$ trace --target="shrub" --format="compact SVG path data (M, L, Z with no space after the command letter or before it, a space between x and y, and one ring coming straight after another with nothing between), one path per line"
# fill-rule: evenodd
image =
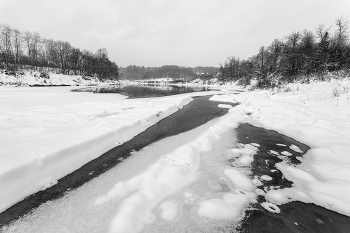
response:
M338 87L334 87L332 93L334 97L339 97L341 93L340 92L339 88Z

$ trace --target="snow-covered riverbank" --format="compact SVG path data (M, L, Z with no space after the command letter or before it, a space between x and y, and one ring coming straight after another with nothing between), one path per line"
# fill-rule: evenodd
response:
M111 82L101 82L95 77L86 77L79 75L70 75L58 74L50 72L46 73L41 72L32 70L28 70L19 72L11 72L3 70L0 70L0 86L12 85L19 86L81 86L94 85L92 86L109 84Z
M294 83L279 89L247 92L236 95L231 94L217 95L212 99L230 102L241 102L238 106L230 108L230 112L196 138L163 155L147 168L141 168L135 175L124 180L117 179L115 186L96 197L90 208L102 211L112 203L117 209L109 209L110 232L136 232L146 228L160 219L167 221L175 221L180 213L179 206L193 209L194 218L212 221L238 221L242 218L244 209L260 195L264 195L267 201L263 206L270 211L278 213L277 205L296 200L319 205L331 210L350 216L350 203L347 197L350 195L350 154L350 108L349 79L333 79L326 82L313 82L309 84ZM142 100L102 100L98 102L84 102L72 106L66 103L58 107L46 105L39 108L32 107L28 110L35 113L33 119L46 115L38 110L44 109L50 117L62 114L59 123L67 127L65 119L69 122L79 119L72 126L68 124L71 133L78 133L77 139L89 137L85 133L86 124L94 127L89 135L99 136L95 132L96 127L103 132L119 132L115 125L124 125L126 119L130 120L130 131L139 130L145 116L144 111L149 111L151 118L155 120L158 112L163 111L165 117L170 108L176 110L189 101L191 93L180 96ZM249 123L253 125L275 130L311 147L307 154L301 159L301 165L294 166L286 159L276 167L294 184L291 188L267 190L256 189L258 183L270 177L250 177L249 166L259 145L240 145L218 150L212 148L226 137L228 131L233 129L240 123ZM5 126L23 111L23 106L17 109L7 103L13 95L6 95L1 105L12 117L1 120ZM209 196L188 191L187 187L196 183L207 183L207 189L219 191ZM41 156L26 152L36 166L43 166ZM9 132L17 125L20 133L25 125L18 125L19 120L8 127ZM228 158L235 160L233 169L222 161ZM55 127L43 133L50 131L53 136L62 132ZM54 140L58 146L61 141L70 141L62 137ZM49 147L46 141L40 141L39 147ZM45 180L39 188L44 188L52 180ZM42 96L35 94L36 98L49 98L48 93ZM89 93L73 93L88 98ZM140 113L138 117L130 119L131 114ZM105 136L106 140L114 137L112 133ZM30 135L24 139L32 145ZM206 173L211 174L209 180L204 179ZM11 178L1 180L10 184ZM197 191L206 193L202 186ZM71 161L71 157L65 157L64 160ZM75 150L66 150L74 155ZM111 145L119 140L112 139ZM9 158L15 165L15 158ZM18 140L12 140L16 146ZM28 104L31 103L28 93ZM42 120L39 122L51 122Z
M266 193L266 199L272 203L279 204L297 200L322 206L328 209L350 216L350 202L348 197L350 193L350 88L350 78L332 79L326 82L313 82L309 84L290 84L281 90L267 91L256 91L231 97L248 107L251 113L245 121L257 126L275 130L296 140L306 144L311 147L307 154L302 158L300 166L293 166L287 160L277 165L278 169L283 173L286 178L294 183L292 188L272 190Z

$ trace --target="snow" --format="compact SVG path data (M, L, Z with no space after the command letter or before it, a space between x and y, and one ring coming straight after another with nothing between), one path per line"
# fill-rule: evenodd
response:
M173 220L176 216L178 211L177 208L178 207L176 202L174 201L167 201L160 205L161 211L161 218L165 219L166 220Z
M233 103L238 103L232 99L231 96L221 95L215 94L217 95L213 95L210 99L212 101L228 102Z
M229 159L235 159L232 163L233 166L237 166L240 167L245 166L249 166L254 160L254 158L253 157L257 150L258 150L257 147L247 144L245 145L241 145L241 148L237 148L229 149L226 151L226 158Z
M222 198L216 198L208 200L203 201L199 203L199 207L197 211L198 215L208 218L213 219L219 220L232 219L236 219L241 213L245 205L249 204L249 198L245 195L239 193L237 194L229 193L225 193Z
M159 203L162 200L184 188L197 180L200 163L201 153L212 150L212 143L220 138L220 135L224 133L228 129L237 126L237 120L241 118L246 114L243 108L242 110L232 112L226 116L222 117L220 121L198 137L190 142L163 156L143 172L125 181L119 182L109 191L95 201L95 205L103 205L115 199L123 199L121 206L112 221L110 227L110 232L138 232L153 221L154 217L153 210ZM233 218L239 215L244 207L254 195L247 193L243 191L252 191L255 187L249 178L239 170L231 169L225 169L223 172L236 188L245 190L236 194L229 193L223 196L223 199L212 199L204 201L199 204L198 214L205 217L213 218L212 211L225 212L221 217L217 216L216 218ZM224 208L228 209L227 212Z
M274 155L279 155L279 153L273 150L269 150L269 154L270 153Z
M77 93L69 92L71 87L30 88L26 87L0 87L0 125L1 129L0 142L1 149L0 154L0 186L2 191L0 195L0 212L27 196L52 185L61 178L113 148L129 140L160 120L177 111L193 99L187 96L127 100L123 96L115 94L111 95L98 95L91 93Z
M181 232L181 229L190 229L208 232L220 225L225 229L241 219L244 215L244 209L256 198L255 187L249 179L250 170L246 168L230 168L225 157L227 148L237 148L233 128L237 126L237 121L247 113L243 107L218 119L213 120L202 126L186 133L164 139L136 152L117 167L89 182L81 187L66 194L64 198L42 205L31 214L19 220L2 231L10 232L15 229L24 230L28 232L56 232L64 229L69 232L103 232L171 232ZM250 145L239 145L241 149L256 148ZM75 224L78 218L80 224ZM238 175L239 179L232 176ZM212 215L215 210L217 215Z
M290 156L293 154L287 151L282 151L281 154L286 156Z
M303 157L297 157L302 163L296 166L292 165L287 162L282 162L276 165L286 178L294 183L291 188L271 190L266 193L266 199L274 204L281 204L296 200L319 205L331 210L350 216L350 203L348 198L350 194L350 158L349 154L350 148L350 111L349 78L338 79L322 82L312 82L308 84L289 84L292 91L288 92L280 92L276 89L272 91L253 91L230 96L234 102L239 102L249 110L250 114L243 122L273 130L290 137L311 147ZM298 153L305 153L294 145L289 148ZM339 97L332 94L335 88L341 90ZM282 152L283 155L289 156L290 152ZM275 154L273 150L269 152ZM228 95L225 100L229 99Z
M286 145L284 144L276 144L277 146L286 147Z
M47 75L47 77L41 77L40 71L28 71L18 72L15 76L6 74L4 70L0 70L0 85L4 84L5 85L31 86L35 85L46 86L63 86L61 85L76 86L97 85L102 83L95 77L84 77L80 75L70 75L58 74L50 72Z
M265 191L261 189L256 189L255 192L258 196L259 195L264 196L265 195Z
M219 104L218 107L223 108L232 108L232 105L226 104Z
M260 203L262 204L260 205L270 212L275 213L280 213L280 211L279 207L271 203L266 202L262 202L264 203Z
M93 196L88 197L89 202L88 207L91 212L80 209L79 213L95 216L106 222L101 231L97 222L93 232L167 232L166 226L180 225L178 220L187 226L202 226L204 222L218 224L228 221L238 222L244 215L244 210L249 204L256 201L256 195L264 195L267 202L261 204L264 209L276 214L280 213L279 205L292 201L299 201L315 204L340 213L350 216L350 155L350 112L349 93L344 91L339 97L332 96L333 88L347 86L348 79L325 82L311 82L311 84L290 84L291 92L269 91L255 91L238 94L215 95L212 99L241 104L229 109L229 113L219 119L203 132L175 147L170 143L166 145L173 150L160 147L163 153L152 151L157 156L145 166L138 165L139 158L135 157L132 163L127 159L119 169L123 171L134 169L134 174L120 177L116 175L110 177L108 185L101 190L98 184ZM73 107L68 103L57 103L40 108L25 101L22 107L17 108L4 100L16 96L14 102L21 102L23 95L17 96L3 87L0 92L0 109L3 114L0 123L7 127L7 118L21 115L28 111L36 117L28 117L28 131L22 130L25 125L8 127L7 135L11 135L11 127L20 133L21 137L12 136L12 141L16 137L16 148L5 142L2 146L5 150L13 152L0 167L0 171L18 166L19 162L27 169L29 180L24 180L15 172L6 178L0 180L0 186L10 190L7 195L21 193L35 185L37 190L53 184L57 178L50 174L55 170L53 161L62 164L79 164L72 159L77 155L84 158L89 155L79 153L90 151L100 153L109 146L118 145L156 122L159 116L163 118L175 111L191 100L189 95L156 99L136 100L114 99L109 102L105 99L97 104L93 102L77 102ZM276 168L282 172L284 177L293 182L293 187L287 188L256 189L262 184L260 180L268 181L273 179L269 176L251 177L250 165L259 146L252 144L234 144L233 136L228 137L229 130L237 127L239 123L246 123L273 130L306 144L312 148L308 151L303 151L295 145L288 147L293 151L304 154L299 165L290 164L287 160L276 164ZM61 151L62 145L47 147L47 141L62 142L67 146L67 157ZM19 148L26 144L39 151L39 156ZM4 209L16 200L6 201L0 197ZM45 98L50 98L50 93L43 92L40 98L45 104ZM48 223L47 210L39 216ZM39 215L35 213L27 218L36 219ZM31 232L56 232L52 229ZM53 218L60 223L66 218ZM86 196L90 192L76 190ZM68 194L67 197L71 203L75 203ZM280 155L275 151L269 151L276 155ZM98 179L94 182L106 183ZM69 132L70 138L64 138ZM283 148L287 145L277 144ZM233 162L229 167L227 161ZM285 150L282 155L288 155Z
M304 153L303 152L300 148L295 145L291 144L293 145L289 146L289 148L296 152L300 153Z
M255 186L249 178L244 174L238 170L233 168L231 169L226 169L224 172L225 175L229 178L236 188L245 190L246 191L252 191L255 187Z
M272 179L273 178L267 175L262 175L260 178L263 180L267 181L271 181Z

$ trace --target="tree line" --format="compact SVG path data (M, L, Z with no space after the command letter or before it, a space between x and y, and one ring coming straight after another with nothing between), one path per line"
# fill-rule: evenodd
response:
M197 67L193 68L189 67L183 67L175 65L167 65L160 67L149 67L130 65L124 68L122 66L120 69L120 79L133 80L151 79L164 78L170 78L174 80L187 80L185 81L192 80L197 78L206 79L210 79L214 77L218 72L218 68L214 67Z
M280 40L276 39L268 46L262 46L257 54L247 59L241 59L237 57L228 57L224 63L219 66L220 78L224 81L235 81L239 80L244 84L248 84L252 78L257 78L261 86L270 85L278 79L283 79L287 81L291 81L300 76L308 77L312 74L316 74L322 78L326 72L345 70L350 70L350 55L349 30L349 21L342 17L335 20L335 29L333 33L325 25L319 25L314 32L307 30L300 32L294 32Z
M107 50L104 48L100 48L94 53L88 50L81 50L72 46L69 42L65 41L42 38L39 33L26 31L22 32L15 28L5 25L0 25L0 68L15 71L23 69L34 69L42 71L47 70L56 71L63 74L71 74L87 76L96 76L101 79L117 79L119 76L119 68L117 64L109 59Z

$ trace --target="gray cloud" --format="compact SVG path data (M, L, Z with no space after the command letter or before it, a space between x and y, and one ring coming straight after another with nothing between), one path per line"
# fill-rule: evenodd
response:
M350 1L346 0L212 0L104 0L97 1L83 0L3 0L0 3L0 22L14 26L21 30L38 31L43 37L69 41L73 46L94 51L102 47L107 48L110 57L118 64L124 66L131 64L150 66L160 66L166 64L175 64L187 66L208 65L216 66L223 62L227 56L235 55L244 58L254 55L262 45L267 45L277 38L282 38L291 32L306 29L313 30L319 23L333 24L335 18L346 15L350 8Z

